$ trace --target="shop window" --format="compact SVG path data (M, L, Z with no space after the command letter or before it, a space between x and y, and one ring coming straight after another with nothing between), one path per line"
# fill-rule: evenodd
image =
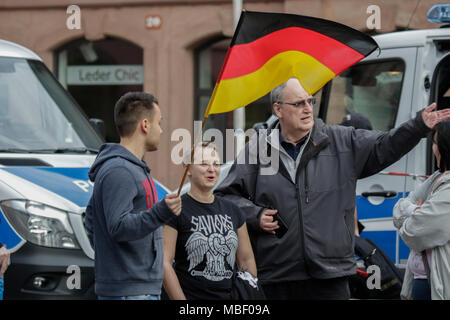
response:
M88 116L90 118L99 118L105 122L106 142L119 142L119 137L114 122L114 107L117 100L128 91L143 91L143 49L127 41L114 38L107 38L102 40L90 42L84 39L79 39L71 42L56 50L56 68L58 79L67 89Z

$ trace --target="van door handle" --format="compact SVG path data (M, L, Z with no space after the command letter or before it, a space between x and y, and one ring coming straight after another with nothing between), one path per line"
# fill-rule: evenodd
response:
M372 197L380 197L389 198L393 198L397 196L397 192L395 191L383 191L379 192L364 192L360 194L365 198Z

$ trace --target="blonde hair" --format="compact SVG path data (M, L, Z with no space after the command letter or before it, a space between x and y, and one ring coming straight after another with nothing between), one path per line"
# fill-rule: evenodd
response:
M193 162L196 150L200 148L200 149L204 149L209 148L213 150L217 153L217 148L215 144L211 141L202 141L202 142L197 144L197 145L192 147L190 151L186 153L183 157L183 164L185 165L192 164Z

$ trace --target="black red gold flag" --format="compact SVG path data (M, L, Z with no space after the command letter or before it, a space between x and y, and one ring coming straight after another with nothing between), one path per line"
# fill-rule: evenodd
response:
M378 48L377 44L370 36L342 24L322 19L305 16L288 14L243 11L229 48L212 96L205 114L205 118L210 114L227 112L247 105L268 93L275 87L283 83L292 77L296 77L307 92L312 95L330 80L365 57Z

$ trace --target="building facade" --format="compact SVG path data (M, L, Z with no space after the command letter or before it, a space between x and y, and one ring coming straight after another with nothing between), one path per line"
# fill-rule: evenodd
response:
M152 93L158 98L163 116L162 127L164 131L159 151L145 155L154 177L173 190L179 186L184 168L171 162L171 151L178 141L171 141L172 131L183 127L193 133L195 120L201 120L218 75L233 32L232 0L80 0L76 1L56 0L0 0L0 38L18 43L36 52L75 99L89 117L104 119L107 141L119 141L113 122L113 105L121 95L128 91L144 91ZM306 15L329 19L372 34L408 29L434 28L439 27L426 21L426 14L429 8L439 1L356 0L243 0L243 9L254 11L281 12ZM246 128L251 127L253 123L265 120L271 112L266 96L246 108ZM214 115L208 120L207 127L216 127L222 130L233 127L232 113L221 115ZM374 4L379 10L379 29L370 28ZM77 5L79 12L70 5Z

